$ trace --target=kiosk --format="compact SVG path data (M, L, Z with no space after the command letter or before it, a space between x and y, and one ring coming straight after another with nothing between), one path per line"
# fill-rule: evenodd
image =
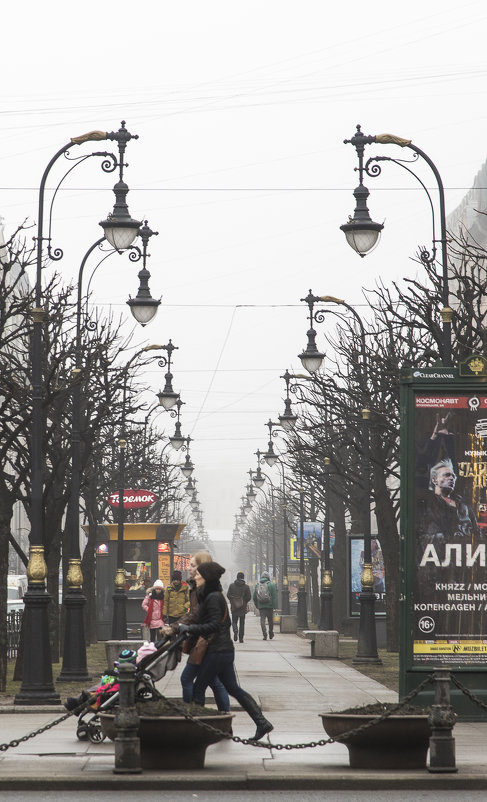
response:
M174 546L186 524L182 523L124 523L124 566L126 582L127 604L127 634L129 638L141 636L141 624L145 615L141 605L147 588L151 587L156 579L162 579L165 589L169 583L174 566ZM97 607L97 640L107 640L111 638L114 584L117 565L117 553L118 523L98 525L96 543L96 585Z

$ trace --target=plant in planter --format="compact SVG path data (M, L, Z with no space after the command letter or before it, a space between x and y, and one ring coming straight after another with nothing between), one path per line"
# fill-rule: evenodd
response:
M196 769L204 767L205 755L208 746L225 738L225 734L231 736L233 715L229 713L220 713L212 709L193 704L186 704L178 700L146 699L136 701L136 708L140 719L139 730L142 769ZM112 740L116 740L115 713L100 713L101 731ZM210 731L196 722L206 723L220 732ZM189 714L198 721L193 721L185 717L184 713Z
M350 768L387 769L414 769L426 767L426 759L431 733L428 711L422 708L406 706L399 709L388 717L357 732L352 732L382 716L386 712L397 707L396 704L377 704L335 712L320 714L325 730L329 736L346 745L349 752Z

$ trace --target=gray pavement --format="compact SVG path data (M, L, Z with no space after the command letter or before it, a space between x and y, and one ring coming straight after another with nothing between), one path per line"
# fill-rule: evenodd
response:
M139 775L114 775L114 745L109 740L97 745L76 739L76 719L70 719L0 754L0 790L126 789L195 790L246 790L391 789L487 789L487 769L486 765L487 723L460 723L455 729L458 774L431 774L426 771L364 771L349 768L347 749L342 743L296 750L268 750L227 741L208 747L204 770L177 772L146 771ZM277 633L274 639L263 642L257 618L248 614L245 644L236 644L236 666L241 686L256 697L275 728L270 738L274 744L301 744L326 738L318 713L368 703L397 701L397 694L338 660L311 659L309 642L295 635ZM63 710L51 707L41 709L0 707L0 744L25 736L57 718ZM161 693L171 697L180 697L179 673L184 665L184 657L181 665L157 683ZM234 704L234 735L249 737L256 728L247 715Z

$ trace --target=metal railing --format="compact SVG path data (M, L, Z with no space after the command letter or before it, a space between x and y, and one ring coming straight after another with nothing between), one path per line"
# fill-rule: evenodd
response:
M21 627L22 623L23 610L14 610L7 613L7 659L13 659L17 657L18 647L19 649Z

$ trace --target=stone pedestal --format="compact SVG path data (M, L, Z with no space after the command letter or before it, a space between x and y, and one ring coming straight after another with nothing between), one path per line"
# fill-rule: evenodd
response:
M120 652L125 649L130 649L136 651L142 646L144 640L138 639L140 640L109 640L105 642L105 646L107 662L107 668L111 671L113 668L114 663L118 658Z
M319 630L313 631L307 630L303 630L303 636L311 641L311 658L321 658L338 659L339 655L339 635L338 631L332 630Z
M297 630L297 615L280 615L280 632L289 634L290 633L296 634Z

